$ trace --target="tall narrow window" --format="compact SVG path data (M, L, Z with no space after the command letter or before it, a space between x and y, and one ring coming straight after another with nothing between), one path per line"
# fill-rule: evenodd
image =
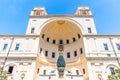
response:
M88 33L92 33L92 32L91 28L88 28Z
M118 50L120 50L120 44L116 44Z
M57 41L53 40L53 44L57 43L55 42Z
M52 52L52 58L55 58L55 52Z
M43 33L42 38L44 38L45 34L44 35Z
M73 40L74 43L76 41L74 37Z
M70 52L67 53L67 58L70 58Z
M37 70L37 75L39 72L39 67Z
M83 67L83 74L85 74L85 69Z
M47 38L47 42L49 42L49 38Z
M82 48L80 48L80 52L82 55L83 51Z
M80 34L78 34L78 38L80 38Z
M43 75L46 75L46 70L43 70Z
M77 51L74 51L74 55L76 58L77 54Z
M40 48L40 54L42 52L42 48Z
M114 71L114 67L110 67L110 71L112 75Z
M19 48L20 44L16 44L15 50L17 50L15 51L19 50Z
M76 70L76 75L79 75L79 70Z
M59 44L63 44L63 42L64 41L60 40Z
M66 40L66 43L69 44L69 40Z
M31 28L31 33L34 33L35 32L35 28Z
M108 50L108 45L106 44L104 44L104 50Z
M9 44L4 44L3 49L4 50L6 50L8 45Z
M45 51L45 56L48 56L48 51Z
M11 74L12 74L14 66L13 68L13 66L9 66L8 73Z

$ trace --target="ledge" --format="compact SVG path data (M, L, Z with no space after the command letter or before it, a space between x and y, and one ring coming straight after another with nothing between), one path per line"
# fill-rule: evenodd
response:
M68 14L62 15L58 15L54 14L56 15L52 15L40 16L30 16L30 18L45 18L58 17L74 17L87 18L88 17L93 18L95 16L91 15L74 15Z

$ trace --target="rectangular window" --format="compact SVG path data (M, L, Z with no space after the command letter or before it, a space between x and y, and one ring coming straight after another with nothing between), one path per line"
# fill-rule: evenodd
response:
M112 54L107 54L107 57L110 57L111 55Z
M70 52L67 53L67 58L70 58Z
M42 37L43 39L45 35L43 33Z
M118 50L120 50L120 44L116 44Z
M20 44L16 44L15 50L18 51L19 49Z
M80 48L80 52L82 55L83 51L82 48Z
M47 38L47 42L49 42L49 38Z
M73 40L74 43L76 41L74 37Z
M57 43L55 42L57 41L53 40L53 44Z
M37 70L37 75L39 72L39 67Z
M43 75L46 75L46 70L43 70Z
M74 51L74 55L76 58L77 54L77 51Z
M114 67L110 67L110 71L112 75L114 71Z
M31 28L31 33L34 33L35 29L36 28Z
M42 52L42 48L40 48L40 54Z
M60 40L59 44L63 44L63 42L64 41Z
M83 69L83 74L85 74L85 69Z
M104 44L104 50L108 50L108 45L106 44Z
M9 44L4 44L3 49L4 50L6 50L8 45Z
M88 33L92 33L92 32L91 28L88 28Z
M9 66L8 73L11 74L12 74L14 66L13 68L13 66Z
M76 70L76 74L79 75L79 70Z
M52 58L55 58L55 52L52 52Z
M78 34L78 38L80 38L80 34Z
M48 51L45 51L45 56L48 56Z
M69 44L69 40L66 40L66 43Z

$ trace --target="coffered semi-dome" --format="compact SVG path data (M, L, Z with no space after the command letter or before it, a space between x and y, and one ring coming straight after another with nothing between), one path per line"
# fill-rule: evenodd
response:
M51 22L50 22L44 26L44 27L41 33L42 33L42 36L44 33L45 37L50 37L48 38L55 40L53 39L57 40L61 40L62 39L63 40L70 39L74 37L77 37L78 34L81 34L81 32L77 25L76 24L72 22L67 20L61 20L63 19L59 20L55 20Z

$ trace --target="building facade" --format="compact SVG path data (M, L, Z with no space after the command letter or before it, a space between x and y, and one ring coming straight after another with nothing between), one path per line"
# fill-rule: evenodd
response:
M110 75L116 68L120 67L119 61L120 55L120 35L103 35L97 34L93 15L89 7L83 6L78 7L77 12L73 15L48 15L44 7L38 7L40 6L33 8L35 9L31 11L30 17L25 35L0 35L0 67L4 69L7 73L8 77L8 80L107 80L109 74ZM61 70L63 70L63 76L61 77L58 69L57 62L61 65L63 62L62 60L65 62L64 71L62 65L60 69ZM61 53L63 58L63 59L57 60L60 56Z

